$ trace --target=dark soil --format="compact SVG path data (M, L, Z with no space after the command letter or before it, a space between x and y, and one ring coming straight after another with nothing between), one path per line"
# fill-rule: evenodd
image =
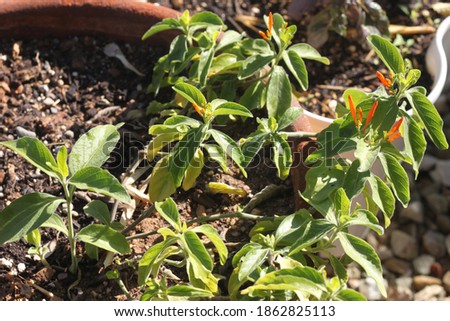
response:
M69 39L46 39L30 41L5 40L0 43L0 141L16 139L24 135L34 135L45 143L55 155L61 145L71 147L78 137L93 127L100 124L126 122L121 131L123 139L107 166L118 178L134 160L138 152L149 140L147 133L149 120L144 110L152 98L144 93L151 76L152 64L163 53L146 45L130 45L118 43L128 60L146 76L141 78L123 67L119 61L105 56L102 48L111 41L99 38L84 37ZM53 252L47 259L53 268L47 268L27 254L29 246L23 240L0 247L0 256L14 263L11 269L0 267L0 300L40 300L44 299L81 300L122 300L126 299L114 281L107 280L101 264L84 258L80 265L82 271L81 282L66 292L77 278L67 272L69 257L67 239L46 228L43 232L43 243L48 243ZM213 163L207 164L212 169L202 172L196 187L187 192L179 191L174 197L184 220L220 213L232 212L245 205L252 196L271 183L285 187L279 195L253 209L254 214L271 216L288 214L294 212L293 195L289 180L282 182L277 178L275 169L267 166L269 154L261 155L261 161L248 170L248 180L231 164L232 175L225 174ZM333 115L332 101L338 101L345 88L356 86L371 89L379 85L375 77L375 70L385 71L360 44L336 36L332 46L325 45L320 51L332 61L330 66L308 63L310 90L302 94L302 103L319 114ZM0 147L0 210L22 195L36 191L62 195L60 186L10 151ZM252 25L260 28L262 15L270 11L286 13L286 7L281 2L263 1L243 1L242 6L230 8L218 1L212 9L226 18L230 26L244 30L251 34L256 32L241 20L232 18L231 12L258 18ZM224 219L213 223L225 237L232 252L240 247L252 225L248 222L235 219ZM207 183L212 181L221 182L244 189L248 193L246 197L212 194L207 191ZM79 193L75 201L75 221L77 230L93 221L81 212L86 201L94 196L88 193ZM411 48L418 66L423 66L424 53L433 35L421 35L416 37L415 47ZM132 240L133 253L128 257L134 265L134 256L143 254L155 240L156 236ZM134 271L124 263L121 275L134 298L139 298ZM136 233L155 231L166 223L156 214L138 225ZM186 5L191 9L198 9L194 2L162 1L179 9ZM300 30L297 42L304 41L304 22L298 24ZM141 201L137 206L136 216L149 205ZM19 263L24 263L26 268L22 273L17 271ZM54 297L50 298L44 290L53 292ZM431 80L425 78L425 86L429 87ZM43 290L30 284L30 279ZM230 131L242 126L237 123Z

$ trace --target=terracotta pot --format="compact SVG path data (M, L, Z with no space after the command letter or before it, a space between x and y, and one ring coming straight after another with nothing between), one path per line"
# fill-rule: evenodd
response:
M0 0L0 37L15 37L26 38L40 36L102 35L117 39L129 41L139 41L144 32L154 24L164 18L175 17L181 13L177 11L149 3L123 0ZM148 41L156 45L168 45L173 37L165 33L160 33Z

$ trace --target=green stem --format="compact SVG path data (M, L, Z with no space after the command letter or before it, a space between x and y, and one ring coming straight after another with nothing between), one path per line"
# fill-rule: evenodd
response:
M316 137L318 133L312 132L307 132L299 131L297 132L279 132L280 135L286 135L287 137L298 138L315 137Z
M69 272L73 274L77 273L78 267L78 261L76 255L76 241L74 231L71 204L73 196L74 188L70 187L70 191L67 184L63 184L64 191L66 198L67 209L68 231L68 236L70 247L71 260L71 264L69 268Z
M116 279L118 285L121 290L125 295L129 301L132 301L133 299L125 285L120 277Z

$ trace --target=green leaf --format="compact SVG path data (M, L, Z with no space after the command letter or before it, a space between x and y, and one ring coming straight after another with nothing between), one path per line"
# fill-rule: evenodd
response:
M415 113L416 113L424 125L426 130L434 144L440 149L448 149L448 143L442 129L443 127L443 121L433 104L430 102L426 96L419 92L408 92L406 96Z
M164 250L173 244L176 243L177 239L170 237L165 240L161 243L157 243L148 249L139 262L138 273L138 285L144 285L149 277L151 271L154 264L158 259Z
M304 225L301 228L298 232L299 237L295 243L291 247L289 254L290 255L297 253L303 249L308 247L317 242L326 236L329 232L333 230L336 226L330 222L324 219L317 219L308 222Z
M297 240L299 233L304 225L312 220L311 214L305 209L302 209L297 212L286 217L279 225L275 232L275 243L278 247L284 244L292 244Z
M240 104L232 102L225 102L214 108L212 114L213 116L224 115L237 115L247 117L253 117L253 114L245 107Z
M168 198L162 202L155 202L155 207L158 212L171 226L175 228L175 230L180 231L181 227L179 215L176 203L174 202L172 198Z
M49 149L41 142L37 138L27 137L23 137L17 140L0 142L0 144L15 151L18 155L22 157L30 163L38 168L44 172L48 175L52 177L59 177L60 173L56 163Z
M380 291L385 298L387 295L386 290L384 286L384 282L382 272L382 268L380 260L377 255L374 249L365 241L350 234L342 232L338 232L338 237L343 248L346 254L360 265L365 270L368 275L374 279Z
M350 289L343 289L336 293L335 298L336 300L345 301L367 301L367 299L360 293L354 290Z
M255 291L285 291L289 290L294 291L299 291L307 295L311 295L320 300L322 293L326 291L326 287L321 273L309 267L298 267L290 269L282 269L268 273L257 280L254 285L242 291L242 294L248 294Z
M423 132L417 123L413 118L409 116L405 112L405 120L402 124L404 142L405 146L404 153L411 159L413 168L415 172L415 177L417 178L419 171L419 167L425 153L427 143Z
M320 54L315 48L308 44L304 43L299 43L291 46L288 50L288 51L292 51L294 52L300 57L304 59L313 60L320 62L326 65L329 65L330 63L329 59L320 55Z
M302 90L307 90L309 85L308 82L308 74L305 63L301 57L294 51L289 51L283 53L283 59L290 72L292 73L298 82Z
M181 139L181 138L185 135L178 132L173 133L161 134L160 134L153 139L148 146L148 155L147 153L148 158L147 158L149 162L153 161L153 159L157 156L158 152L168 144L174 141Z
M203 146L212 160L216 161L225 173L229 174L230 172L227 166L226 158L226 154L220 146L213 144L204 144Z
M86 254L90 259L98 261L99 257L98 250L99 249L98 247L94 245L89 243L85 243L85 250ZM107 273L111 272L113 271L110 271ZM116 269L115 271L117 271Z
M166 18L152 26L149 30L146 31L142 37L142 40L145 40L157 33L167 30L174 29L178 29L182 26L181 25L177 19L170 18Z
M174 91L181 95L182 96L190 102L196 104L200 107L205 106L207 102L206 99L199 89L189 84L183 83L184 82L179 82L172 87Z
M130 247L124 235L108 226L97 224L92 224L82 229L81 229L77 236L78 239L86 243L88 243L111 252L123 254L130 252Z
M388 154L379 154L379 159L382 165L384 171L391 184L394 194L404 207L406 207L410 199L409 183L409 179L404 169L397 160L397 159L392 156Z
M185 246L185 250L189 253L187 259L190 260L194 257L201 263L203 267L207 269L208 271L212 271L214 266L210 256L207 251L197 234L192 231L188 230L189 231L184 232L182 236L182 240Z
M356 158L352 163L347 172L344 181L343 188L350 199L351 199L361 193L364 188L366 180L370 175L370 170L363 167L364 171L360 171L363 164L360 165L360 160ZM372 160L365 160L364 167L369 166L368 164ZM372 157L372 154L368 152L367 157L368 159Z
M41 235L39 231L39 229L34 229L24 237L27 242L37 248L41 247Z
M242 165L245 160L241 150L235 141L231 138L222 132L210 128L209 132L213 137L216 142L225 152L239 167L244 177L247 177L247 174Z
M68 230L62 219L59 215L55 214L52 214L41 226L42 227L52 228L67 235L68 235Z
M204 166L204 156L202 150L198 148L187 169L185 173L184 180L183 178L182 188L186 191L193 187L195 184L196 180L199 176Z
M175 193L177 187L175 184L168 166L169 162L168 157L165 157L159 160L153 169L149 182L149 197L152 202L162 201L174 193Z
M175 186L178 187L180 186L186 171L196 152L200 145L203 141L203 137L204 133L206 127L203 125L199 127L189 130L187 134L181 139L173 149L169 155L168 162L168 170L170 173L173 180Z
M255 73L263 71L264 67L270 63L274 57L273 58L273 54L257 54L249 57L245 60L244 61L239 72L239 79L245 79L255 74Z
M278 121L278 130L282 130L289 126L290 125L300 117L303 112L303 109L299 108L295 108L291 107L292 108L287 109L285 113L282 115Z
M330 254L329 256L330 262L332 266L336 276L344 283L346 283L348 280L348 276L347 271L345 267L340 260L338 260L335 256Z
M282 136L277 134L272 134L273 144L273 149L272 147L273 155L273 161L277 168L277 175L280 179L284 180L289 176L290 168L292 164L292 158L291 149L289 144Z
M353 215L341 216L341 220L344 224L346 226L358 225L367 227L375 231L378 235L382 235L384 233L384 229L378 224L378 220L374 214L367 210L359 209Z
M65 179L69 174L69 170L67 164L67 148L64 146L62 146L59 150L57 154L57 166L60 172Z
M2 211L0 213L0 246L7 242L13 242L23 237L41 225L50 218L60 204L64 202L64 200L48 194L40 193L32 193L24 195L20 198L15 200Z
M207 25L222 26L223 24L221 18L217 15L211 12L207 11L203 11L195 14L191 17L190 24L191 26L196 25Z
M391 43L387 40L377 35L372 35L367 38L370 44L380 58L389 69L391 71L396 74L403 73L405 72L405 66L401 55L399 50Z
M204 51L200 54L200 57L198 67L198 77L199 81L202 86L206 85L206 83L210 69L213 61L215 50L214 52L214 48L211 48L210 50Z
M232 44L239 42L242 38L242 34L236 31L232 30L228 30L224 32L223 33L216 47L216 51L219 51Z
M166 134L176 133L185 134L191 127L196 128L200 126L201 122L192 118L184 116L177 115L169 118L165 120L163 124L152 125L149 130L149 134L153 135Z
M206 289L214 293L218 292L218 281L216 277L207 269L205 267L196 256L191 255L187 261L186 266L188 274L189 281L193 286Z
M214 297L213 293L211 291L187 285L175 285L170 287L169 287L165 293L169 296L180 297L184 297L188 299L201 298L210 298Z
M101 167L110 156L111 153L119 140L120 136L116 126L110 125L101 125L93 128L79 138L72 148L69 158L69 170L72 175L82 169L89 167Z
M370 170L372 166L375 161L380 150L380 148L375 148L362 139L358 140L355 152L355 156L358 160L359 167L356 168L360 172L365 172Z
M385 218L385 227L388 227L390 224L390 220L394 214L395 206L395 200L394 196L389 188L379 177L375 176L370 176L372 177L367 178L371 188L371 195L373 200L383 213Z
M268 133L262 132L264 133L260 133L253 135L254 133L246 140L242 147L242 152L245 160L242 165L245 167L248 166L253 159L261 149L266 142L267 140L270 136L270 134Z
M347 215L350 213L350 209L351 203L349 198L348 198L344 188L339 188L336 192L334 198L334 202L338 217L342 215ZM347 174L346 179L347 177L350 174Z
M210 74L214 75L218 73L225 68L226 68L233 64L237 62L237 57L235 54L227 53L223 53L213 58L212 64L210 68Z
M266 248L253 248L243 256L239 265L239 269L237 277L239 282L245 282L250 274L258 268L265 261L270 250Z
M192 232L199 233L206 235L216 248L219 255L220 260L220 264L224 265L227 259L228 255L228 250L215 228L208 224L204 224L191 229Z
M86 214L97 219L102 223L109 226L110 224L111 219L111 215L107 205L103 202L98 200L93 200L84 207L83 209Z
M69 179L68 183L82 190L88 190L108 196L112 197L126 204L130 204L131 199L127 192L118 180L111 174L106 170L96 167L86 167L78 171Z
M292 91L290 82L288 77L284 69L279 66L275 66L269 81L267 91L267 104L268 116L276 118L278 120L285 113L287 109L291 107L291 93Z
M266 88L264 83L260 81L255 81L246 89L244 93L240 98L239 103L245 106L250 110L257 109L255 108L260 108L265 104L264 99L265 88Z

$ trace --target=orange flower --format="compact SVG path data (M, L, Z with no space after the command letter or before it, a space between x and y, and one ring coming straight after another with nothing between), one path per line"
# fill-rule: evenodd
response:
M376 74L378 78L385 88L389 91L391 90L392 82L390 79L384 77L384 75L380 73L382 72L377 71Z
M199 115L203 117L204 111L203 107L202 110L196 103L192 103L193 106L196 111Z
M270 12L268 18L268 30L267 28L266 32L260 31L258 31L258 33L263 39L267 41L271 38L272 34L272 30L274 22L273 21L273 17L272 12Z
M259 30L258 33L264 40L268 41L269 39L269 37L264 32Z
M348 99L350 107L350 110L354 121L356 126L358 126L358 124L356 116L356 110L355 105L351 96L352 95L348 95Z
M388 133L385 135L388 137L386 141L391 142L401 136L399 129L403 121L404 117L401 117L392 127Z
M358 112L358 117L359 115L358 122L357 126L359 127L362 123L362 119L363 117L362 113L362 109L363 108L359 107Z
M366 120L365 125L362 131L362 133L364 133L371 121L373 117L378 106L378 101L375 101L372 106L369 112Z

